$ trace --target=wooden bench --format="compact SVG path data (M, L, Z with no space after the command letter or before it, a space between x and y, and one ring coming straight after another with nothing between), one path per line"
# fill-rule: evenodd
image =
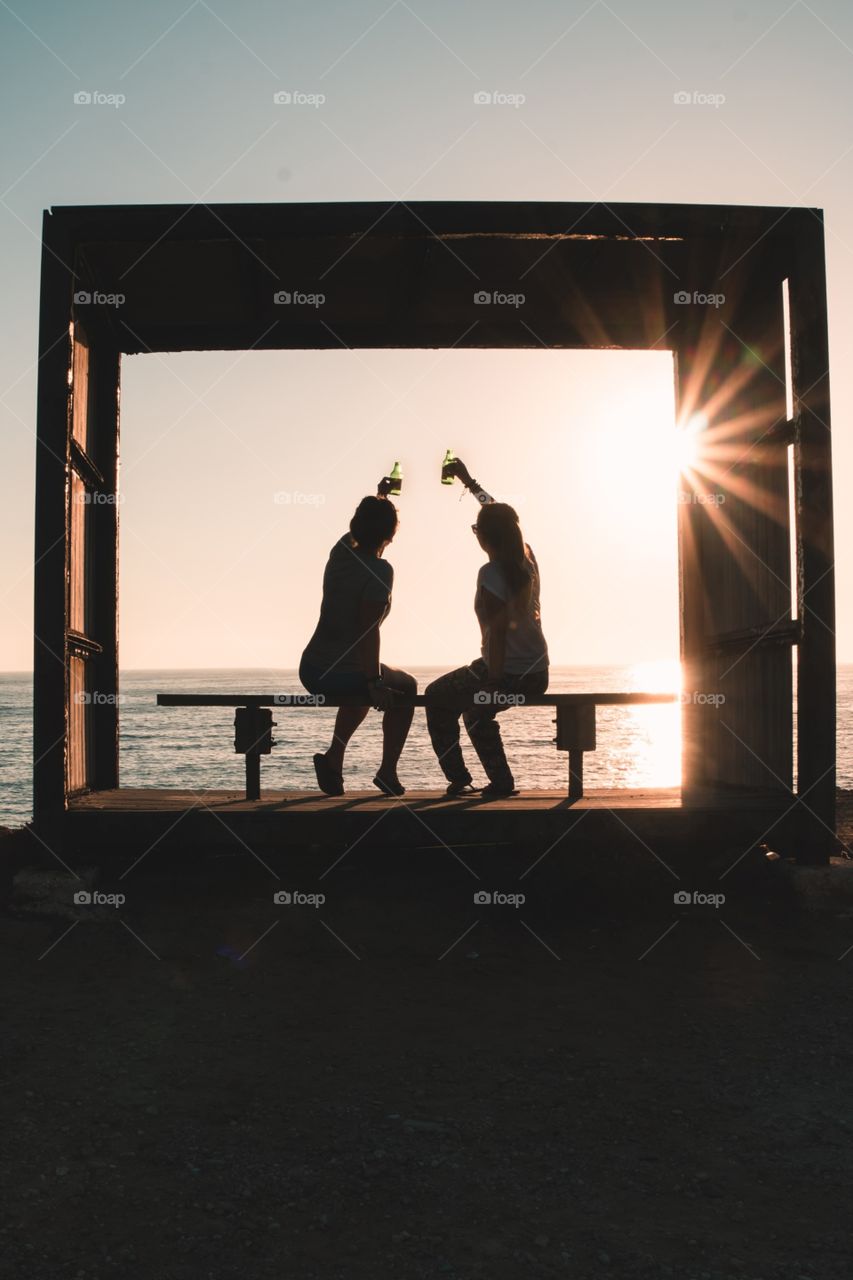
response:
M333 697L316 696L303 692L273 694L162 693L157 695L157 705L168 707L235 707L235 751L245 755L247 800L260 800L260 757L271 752L275 741L272 737L273 720L271 708L292 711L320 708L325 709L348 705L371 705L359 696ZM556 709L556 749L568 752L568 795L571 800L583 797L584 752L596 749L596 706L629 706L677 702L679 695L672 693L616 693L578 692L524 697L518 700L507 694L511 705L523 708L547 706ZM482 704L476 693L442 701L439 705L451 707L459 712ZM424 695L418 695L412 699L400 699L400 705L426 706Z

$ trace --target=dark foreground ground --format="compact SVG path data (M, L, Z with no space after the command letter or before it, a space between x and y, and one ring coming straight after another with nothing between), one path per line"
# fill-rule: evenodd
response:
M3 920L0 962L7 977L2 1059L3 1141L0 1273L11 1277L173 1280L317 1280L547 1277L706 1280L849 1280L853 1267L848 1199L853 1165L853 910L848 903L817 913L805 910L775 862L727 884L725 905L677 907L671 893L626 895L587 886L516 906L475 905L466 872L437 850L443 875L362 876L354 859L308 889L328 894L323 906L273 904L276 883L251 855L163 867L152 859L109 888L128 897L122 907L74 907L62 868L19 874Z

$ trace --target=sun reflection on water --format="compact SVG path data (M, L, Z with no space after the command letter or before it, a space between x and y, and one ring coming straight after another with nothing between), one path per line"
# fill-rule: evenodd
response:
M619 783L623 786L675 787L681 784L681 728L680 707L677 703L628 707L625 713L630 719L632 729L623 763L625 777ZM626 691L679 693L681 688L681 670L679 662L662 660L638 663L629 669Z

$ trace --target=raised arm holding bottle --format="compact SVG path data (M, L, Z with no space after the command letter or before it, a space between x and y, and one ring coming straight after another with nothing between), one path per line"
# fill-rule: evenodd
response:
M478 481L472 478L467 468L462 460L454 457L448 449L442 468L442 483L452 483L453 478L458 478L462 483L477 499L482 505L493 503L494 499L480 486Z
M470 739L490 782L481 792L486 799L516 794L514 778L508 765L496 717L498 713L546 691L549 677L548 651L541 625L539 571L533 552L523 539L517 513L510 505L498 502L474 479L461 459L445 458L441 476L458 477L481 505L477 520L471 527L488 560L478 572L474 606L481 633L481 657L433 681L426 689L428 728L435 753L448 782L447 795L457 795L476 790L460 749L459 712L443 704L462 694L476 695L476 704L462 713Z
M300 680L311 693L331 697L350 695L363 697L383 713L383 757L373 783L386 794L402 795L405 791L397 775L397 764L413 718L411 699L417 692L417 682L411 674L380 663L380 627L390 611L394 570L382 556L394 537L398 526L397 510L387 495L395 485L391 477L384 477L379 483L376 496L361 499L348 528L331 549L325 569L319 622L303 653L299 670ZM328 795L340 795L344 792L343 773L345 751L352 736L369 712L367 705L339 706L331 744L327 751L313 756L318 785Z

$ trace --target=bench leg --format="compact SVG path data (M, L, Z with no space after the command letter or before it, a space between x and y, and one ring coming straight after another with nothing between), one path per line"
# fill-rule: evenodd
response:
M570 749L568 753L569 773L568 795L570 799L580 799L583 795L583 768L584 752L579 749Z
M260 754L256 752L247 752L245 756L246 770L246 799L252 801L260 800Z

